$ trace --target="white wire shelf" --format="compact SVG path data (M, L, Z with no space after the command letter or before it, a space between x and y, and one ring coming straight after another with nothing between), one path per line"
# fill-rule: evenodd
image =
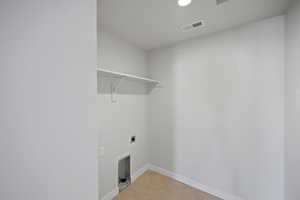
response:
M101 68L97 68L97 72L100 73L100 77L104 77L108 78L119 79L131 81L135 81L140 82L145 84L149 84L158 85L161 83L157 80L151 79L146 77L142 77L134 75L123 73L113 71Z
M97 68L98 86L98 94L105 94L110 93L111 95L111 100L114 104L116 101L116 94L147 94L149 93L155 88L161 87L161 83L157 80L151 79L147 77L142 77L134 75L123 73L113 71L101 68Z

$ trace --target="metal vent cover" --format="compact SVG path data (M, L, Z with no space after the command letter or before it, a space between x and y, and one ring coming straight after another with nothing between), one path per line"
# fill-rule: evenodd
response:
M185 26L181 28L184 30L182 31L189 31L193 30L197 28L199 28L203 26L204 26L204 24L202 20L200 20L198 21L193 23Z
M229 1L230 0L216 0L216 4L219 5Z

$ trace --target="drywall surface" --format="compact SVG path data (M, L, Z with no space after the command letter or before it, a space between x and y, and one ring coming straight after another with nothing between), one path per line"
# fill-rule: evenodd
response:
M299 179L300 157L300 135L299 137L300 129L300 62L300 58L299 54L300 50L300 1L294 1L287 13L286 18L286 53L285 88L285 118L286 122L285 127L286 127L285 131L286 139L285 137L286 157L286 161L285 165L286 169L286 186L285 184L286 192L286 200L296 200L300 199L300 183Z
M97 63L96 4L94 0L79 1L57 0L48 1L28 0L24 1L10 0L0 0L0 22L1 26L0 37L0 89L1 93L0 108L0 200L84 200L97 200L97 143L96 104L96 77L95 70Z
M202 184L245 199L266 200L282 200L284 196L283 186L284 178L284 94L284 17L281 16L206 37L188 41L167 48L152 50L148 56L149 73L152 77L162 81L163 88L152 91L149 101L149 118L150 162L155 165L193 179Z
M111 94L99 94L97 103L99 116L98 118L99 130L99 148L104 146L104 155L100 157L99 167L100 175L100 197L112 191L117 185L118 177L117 158L130 152L132 161L132 174L142 167L148 162L147 153L147 100L148 96L139 92L141 88L139 84L135 85L131 85L132 83L121 81L117 91L123 93L115 95L116 103L111 103ZM112 34L101 31L99 34L99 67L111 70L143 76L147 74L146 56L145 52L123 41ZM130 145L130 136L136 135L136 142Z

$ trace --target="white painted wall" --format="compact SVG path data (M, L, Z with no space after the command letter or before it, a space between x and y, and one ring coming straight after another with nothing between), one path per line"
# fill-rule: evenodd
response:
M96 107L96 76L95 72L97 43L96 32L96 0L75 0L71 2L67 0L54 0L48 1L28 0L24 1L10 0L0 0L0 22L1 26L0 37L0 90L1 94L0 105L0 200L84 200L97 200L97 153L96 148L97 142Z
M250 200L282 200L284 196L283 186L284 178L284 48L284 17L277 17L260 22L240 27L236 29L202 38L188 41L170 47L153 50L149 53L148 61L150 73L152 77L162 81L164 88L153 91L149 100L150 126L150 163L193 179L207 186Z
M285 80L285 117L286 127L285 132L286 138L286 169L285 173L286 177L286 200L296 200L300 199L300 183L299 179L300 157L300 146L299 144L300 138L299 134L300 130L300 121L299 123L300 115L300 58L299 54L300 50L300 1L295 0L291 7L287 12L286 21L286 57Z
M141 88L137 85L133 85L127 82L122 82L121 87L118 89L123 93L116 96L117 103L111 103L110 94L99 94L97 99L99 118L98 116L99 132L99 147L104 147L104 156L100 158L100 163L99 167L100 175L100 196L107 194L117 187L118 170L117 165L117 158L126 153L130 153L132 158L132 174L146 164L148 160L147 155L148 146L147 137L147 95L138 92ZM129 44L110 33L104 31L99 32L100 38L98 48L99 46L99 66L106 69L143 76L147 74L146 53L143 51ZM129 141L131 135L136 135L136 143L131 145Z

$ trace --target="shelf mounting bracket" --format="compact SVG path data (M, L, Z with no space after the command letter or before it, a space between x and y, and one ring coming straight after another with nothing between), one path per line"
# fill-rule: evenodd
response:
M112 103L116 103L117 102L115 96L115 95L117 92L118 87L119 87L121 82L124 77L122 75L121 77L117 77L115 81L112 81L110 85L111 93L111 101Z

